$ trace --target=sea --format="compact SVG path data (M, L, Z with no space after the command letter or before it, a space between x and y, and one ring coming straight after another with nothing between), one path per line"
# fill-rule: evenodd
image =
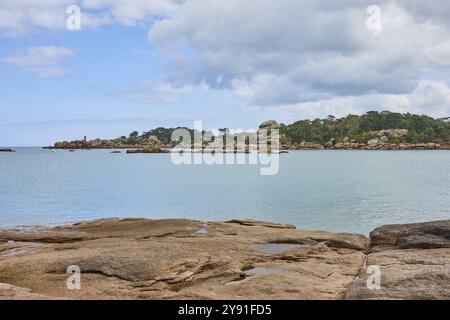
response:
M234 219L254 219L294 225L301 229L359 233L367 234L379 225L450 219L450 151L443 150L429 151L373 151L343 150L293 151L280 155L278 173L273 175L261 175L260 166L253 164L216 165L174 164L170 154L137 154L113 153L109 150L58 150L54 152L37 147L20 147L13 153L0 153L0 228L35 225L58 225L72 222L114 217L140 217L152 219L166 219L179 218L206 221L224 221Z

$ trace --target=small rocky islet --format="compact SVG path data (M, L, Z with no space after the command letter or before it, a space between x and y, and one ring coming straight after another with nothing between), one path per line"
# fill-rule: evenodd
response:
M252 220L234 220L226 222L205 222L179 219L159 220L133 219L128 218L99 220L55 227L24 227L0 230L0 299L339 299L450 299L450 220L411 224L382 226L372 231L369 237L357 234L299 230L293 226ZM81 290L67 290L67 267L76 265L81 269ZM371 274L367 269L371 266L379 266L381 278L380 289L369 289L367 283Z

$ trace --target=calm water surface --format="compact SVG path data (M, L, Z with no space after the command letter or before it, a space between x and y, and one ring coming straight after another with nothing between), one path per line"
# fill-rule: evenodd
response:
M239 218L248 218L294 224L300 228L365 233L382 224L405 223L429 220L450 219L450 151L299 151L281 155L280 171L276 176L259 176L259 167L254 165L216 166L173 166L169 154L112 154L107 150L69 152L60 150L55 153L37 148L17 148L17 153L0 153L0 227L39 224L54 224L108 217L185 218L204 220L225 220Z

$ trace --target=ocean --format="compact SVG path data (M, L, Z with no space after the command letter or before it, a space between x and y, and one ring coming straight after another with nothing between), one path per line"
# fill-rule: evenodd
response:
M0 153L0 227L43 224L54 225L83 220L113 217L143 217L152 219L177 218L217 221L245 218L291 224L303 229L361 233L368 234L373 228L384 224L407 223L433 220L450 219L450 151L293 151L280 155L279 173L271 176L260 175L260 167L256 165L174 165L169 154L112 154L110 150L97 150L69 152L64 150L53 152L39 148L16 148L16 153Z

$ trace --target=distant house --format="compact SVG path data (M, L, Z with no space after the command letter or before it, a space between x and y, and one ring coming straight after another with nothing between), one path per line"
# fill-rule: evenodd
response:
M443 117L445 118L441 118L437 119L445 122L450 122L450 117Z

